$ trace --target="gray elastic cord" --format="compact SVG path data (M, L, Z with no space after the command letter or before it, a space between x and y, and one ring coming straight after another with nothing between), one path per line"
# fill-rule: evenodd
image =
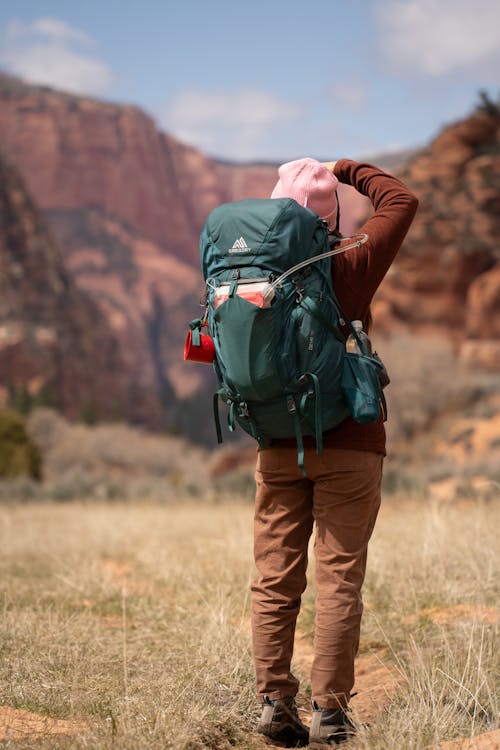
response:
M345 246L338 247L305 260L289 269L282 274L270 285L270 289L273 289L281 283L285 278L306 266L324 259L344 252L355 247L360 248L368 239L368 234L360 234L349 238L345 238L339 241L350 240L356 240Z

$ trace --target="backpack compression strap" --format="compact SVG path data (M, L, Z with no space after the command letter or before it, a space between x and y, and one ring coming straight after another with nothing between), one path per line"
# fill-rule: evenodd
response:
M345 339L338 327L331 323L321 310L317 302L310 297L305 297L300 301L300 306L329 329L339 341L345 345ZM335 297L334 299L336 303Z
M228 428L231 433L235 428L236 416L243 418L247 422L252 436L257 442L260 448L266 448L266 440L258 431L255 421L250 416L247 403L234 397L232 393L227 391L225 388L221 388L213 394L213 412L218 444L223 443L223 439L219 411L219 399L221 396L228 406Z
M301 395L298 409L294 396L290 393L287 397L287 407L289 414L293 417L294 427L297 445L297 463L303 476L307 476L304 464L304 448L302 430L300 419L300 415L305 416L307 411L307 402L309 398L314 398L314 429L316 445L316 454L321 454L323 450L321 405L321 398L319 380L317 376L313 373L305 373L302 378L310 378L313 386Z
M301 424L300 423L300 419L294 396L290 394L287 398L287 407L289 414L293 417L297 446L297 452L298 456L297 461L298 465L303 476L307 476L304 465L304 449Z
M323 432L322 427L321 396L319 380L317 376L313 373L306 373L303 377L312 379L312 389L310 389L302 395L300 402L300 413L305 414L306 412L307 402L309 398L314 398L314 427L316 447L316 452L319 456L323 450L323 443L322 436Z

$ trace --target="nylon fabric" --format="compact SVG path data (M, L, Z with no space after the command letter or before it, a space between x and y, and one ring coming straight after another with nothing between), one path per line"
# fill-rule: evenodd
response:
M273 305L260 307L238 294L239 285L248 290L247 281L271 279L284 273L293 265L329 250L326 226L313 212L290 199L251 200L221 205L208 217L200 242L203 269L208 289L208 320L216 351L216 369L221 387L221 397L230 407L231 414L248 433L263 439L297 436L300 426L300 434L320 437L323 431L337 424L349 414L340 387L344 342L340 334L332 338L328 325L338 331L338 312L332 300L331 277L331 258L324 258L291 276L274 289ZM216 307L213 302L218 287L230 281L230 294ZM312 373L314 386L308 395L304 373ZM314 316L301 302L306 298L319 315ZM295 410L293 417L288 407L290 395L294 398Z

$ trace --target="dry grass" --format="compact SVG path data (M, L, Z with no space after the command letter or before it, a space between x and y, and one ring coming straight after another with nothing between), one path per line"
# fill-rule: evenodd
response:
M78 734L43 737L35 734L4 740L5 748L182 749L262 747L250 730L256 717L248 623L248 588L252 573L251 505L235 502L198 504L180 497L175 505L115 503L30 504L4 506L1 510L1 572L3 583L1 619L0 704L60 719L77 721ZM354 748L423 748L433 742L488 731L498 720L494 637L498 630L498 542L499 502L466 507L390 503L382 512L371 549L361 652L392 663L400 674L400 688L370 730L361 730ZM312 623L313 591L308 589L301 618L302 631L308 632ZM458 615L435 619L428 613L456 607ZM308 694L307 677L304 673L303 702Z
M180 491L196 498L204 494L208 479L209 453L181 437L150 433L119 423L104 423L93 426L70 422L54 410L41 408L31 412L27 425L29 434L40 449L43 457L42 473L44 481L40 483L22 476L0 483L0 502L35 500L73 501L81 498L103 500L129 500L134 501L160 497L165 501L174 501Z

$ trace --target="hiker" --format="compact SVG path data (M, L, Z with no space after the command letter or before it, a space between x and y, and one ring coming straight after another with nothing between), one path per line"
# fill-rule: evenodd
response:
M252 628L257 690L263 705L258 731L271 740L290 746L320 746L337 744L349 738L355 728L349 716L349 702L354 682L354 660L358 649L362 608L361 590L365 574L367 549L379 508L383 459L386 454L383 418L371 424L360 424L348 418L323 434L323 452L318 456L314 437L304 437L305 477L297 465L297 445L294 438L275 439L257 455L254 537L255 561L258 573L252 585ZM332 265L333 286L343 315L363 322L367 332L371 323L370 303L400 247L414 217L419 202L400 180L371 165L346 159L323 163L307 158L283 164L271 198L293 198L327 221L330 233L339 235L339 214L336 188L339 182L350 185L370 199L375 212L358 231L369 235L366 244L334 257ZM295 699L300 684L290 670L296 622L306 581L307 552L314 521L317 525L314 549L317 596L313 660L311 676L313 714L310 730L299 720Z

